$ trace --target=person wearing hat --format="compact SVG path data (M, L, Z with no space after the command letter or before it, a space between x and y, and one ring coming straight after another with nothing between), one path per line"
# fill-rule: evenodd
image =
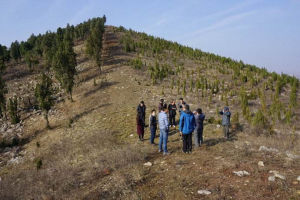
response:
M229 132L230 122L231 112L229 111L229 107L225 106L227 107L224 107L224 110L220 112L220 115L222 115L222 123L224 135L224 136L227 140L229 137Z

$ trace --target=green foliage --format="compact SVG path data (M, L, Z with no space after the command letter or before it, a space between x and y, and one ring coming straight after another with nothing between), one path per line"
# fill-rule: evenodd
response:
M184 79L182 86L182 96L184 96L185 98L186 94L186 79Z
M295 108L297 105L297 94L298 84L298 80L296 78L292 81L291 86L291 90L290 94L289 105L293 108Z
M235 112L232 117L232 123L236 125L239 125L240 121L239 123L239 112Z
M17 97L12 97L14 98L9 98L8 110L9 112L10 119L12 124L16 124L20 122L20 117L18 113L18 101Z
M287 124L291 124L291 122L293 115L292 107L290 106L289 106L285 114L285 121Z
M129 65L133 67L135 69L142 69L143 65L143 63L141 59L142 58L135 58L137 59L132 59L129 61Z
M28 51L25 55L25 61L28 66L30 71L32 71L34 66L35 66L39 63L39 59L37 55L33 52L32 51Z
M246 92L244 88L242 88L240 92L240 102L242 109L242 113L245 118L249 120L250 116L250 111L248 103L248 97Z
M47 75L43 73L41 76L40 81L36 86L35 91L35 95L39 104L39 108L43 110L45 119L47 124L47 128L49 128L49 124L48 115L49 110L50 110L54 103L52 98L53 92L52 85L52 81Z
M154 78L155 82L157 80L162 80L168 76L170 74L172 74L172 70L171 70L169 65L165 64L161 65L157 62L156 61L154 68L153 66L149 66L148 70L149 70L152 81Z
M41 168L43 164L42 159L41 158L37 158L35 161L36 167L37 170L41 169Z
M60 83L62 87L70 96L71 101L73 101L72 97L72 93L74 84L74 77L76 73L76 55L73 50L72 46L68 40L64 40L60 45L57 51L54 56L52 66L55 73L55 76Z
M12 43L10 49L10 56L17 62L21 59L20 46L20 45L18 41L16 41Z
M255 114L255 115L253 119L253 125L259 128L267 128L268 126L268 121L266 117L264 115L262 110L258 110Z
M2 75L4 72L4 67L5 69L4 63L3 65L0 69L0 117L3 117L3 113L5 116L6 108L6 100L5 96L8 92L5 81L4 80L2 76Z
M99 18L94 25L94 26L91 27L90 33L86 41L86 52L89 56L91 58L95 61L101 72L101 57L102 45L104 30L104 25L105 21L104 18Z

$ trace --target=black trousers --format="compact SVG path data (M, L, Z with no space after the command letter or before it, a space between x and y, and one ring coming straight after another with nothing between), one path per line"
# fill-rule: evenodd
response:
M169 115L169 123L170 125L174 125L175 127L176 124L175 119L176 115Z
M193 151L192 150L192 133L188 134L183 134L183 151L184 153L189 152Z

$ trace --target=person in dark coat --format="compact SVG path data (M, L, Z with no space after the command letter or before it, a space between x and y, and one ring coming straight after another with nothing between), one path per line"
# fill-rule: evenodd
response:
M175 127L176 125L175 119L176 117L176 113L177 109L175 101L173 100L171 104L170 103L168 107L169 115L169 122L171 128L171 126Z
M158 107L158 112L160 112L164 109L163 108L166 104L164 100L165 99L160 99L160 101Z
M154 108L151 112L151 114L149 118L150 134L151 132L150 140L150 144L154 144L154 140L156 135L157 126L157 122L156 111Z
M184 105L183 106L183 110L181 113L179 126L179 130L182 135L183 141L183 152L186 153L191 153L192 149L192 134L195 128L195 119L194 115L190 110L188 105L186 104Z
M178 103L179 115L181 115L181 113L183 110L183 106L187 104L186 103L183 99L184 98L180 98L179 101L181 102Z
M144 102L145 101L141 101L137 108L137 112L140 113L141 113L142 116L145 123L146 108L146 106Z
M143 141L144 137L144 132L145 122L143 116L141 112L137 112L136 120L137 128L137 133L139 137L139 140L142 141Z
M196 147L202 146L200 145L203 144L203 124L205 117L206 116L202 113L202 109L200 108L198 108L195 113L195 120L196 124L194 134L195 132L194 136L195 146Z
M224 110L219 113L222 115L222 123L224 135L224 136L227 140L229 137L229 132L230 122L231 112L230 112L228 107L224 107Z

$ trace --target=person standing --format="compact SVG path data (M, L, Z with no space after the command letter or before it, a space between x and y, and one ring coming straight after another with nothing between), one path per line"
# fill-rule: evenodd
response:
M157 126L156 111L154 108L151 112L149 119L150 133L151 133L150 140L150 144L154 144L154 140L156 135Z
M229 107L224 107L224 110L219 113L222 115L222 123L224 135L224 136L227 140L229 137L229 132L230 122L231 112L229 111Z
M192 134L195 128L195 119L194 115L190 110L189 105L185 104L183 105L183 109L181 113L179 127L179 131L181 132L183 139L183 152L186 153L191 153L192 149Z
M144 137L144 129L145 125L143 116L141 112L137 112L136 120L137 128L137 133L139 137L139 140L142 141L143 141Z
M141 101L137 108L137 111L139 114L140 112L143 118L145 123L146 108L146 106L144 102L145 101Z
M178 104L179 111L179 115L181 115L182 110L183 112L183 106L187 103L182 99L184 98L180 98L179 100L180 102Z
M169 120L170 128L171 126L176 127L176 120L175 122L177 108L174 99L171 104L170 103L168 107L169 115Z
M168 136L169 128L169 124L167 114L168 110L166 105L164 105L158 116L159 125L160 131L159 148L159 152L163 152L164 155L168 155L169 154L167 148Z
M200 108L199 107L196 111L195 116L195 129L194 134L195 132L194 139L195 147L198 147L202 145L203 143L203 124L205 117L206 116L202 113L202 109Z
M160 99L160 101L158 107L158 112L161 112L163 110L163 106L167 104L165 103L164 99Z

